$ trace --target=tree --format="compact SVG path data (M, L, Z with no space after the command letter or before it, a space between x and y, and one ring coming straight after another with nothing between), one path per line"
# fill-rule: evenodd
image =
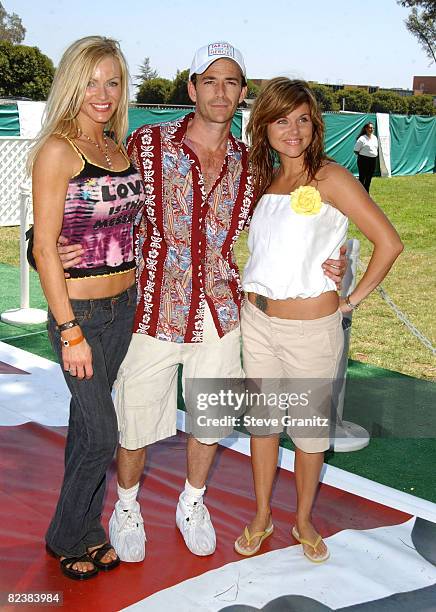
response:
M419 43L426 54L433 62L436 62L436 4L434 0L397 0L397 3L405 7L411 8L411 12L405 21L406 28L418 39Z
M145 80L139 88L136 98L137 103L159 104L163 104L167 103L171 93L173 84L170 80L163 78L152 78L154 79Z
M433 96L429 95L417 95L406 98L408 107L408 115L436 115L436 108L433 103Z
M341 110L344 105L344 110L365 113L369 112L372 100L371 95L366 90L357 88L353 89L348 89L338 90L335 94ZM342 103L344 98L344 104Z
M436 3L432 0L397 0L398 4L402 5L403 7L416 8L416 7L421 8L425 11L427 17L434 19L436 19Z
M377 112L395 114L406 114L408 110L408 105L406 98L394 92L388 91L378 91L371 95L372 102L371 105L371 112Z
M15 13L8 14L0 1L0 42L8 41L14 44L21 43L25 36L26 30L22 24L21 18Z
M189 76L189 69L181 71L177 70L176 76L173 82L172 90L169 97L168 102L169 104L182 105L194 105L188 94L187 87Z
M54 71L53 62L36 47L31 47L23 45L14 45L9 42L0 41L0 95L16 97L27 97L33 100L44 100L47 96L53 79Z
M334 109L334 97L332 92L329 88L321 84L315 83L311 84L311 88L320 107L322 111L329 111Z
M260 89L252 80L248 79L247 82L247 87L248 89L247 94L247 98L250 99L254 99L258 96Z
M150 61L149 57L145 57L144 61L139 67L139 74L133 76L136 82L137 87L141 87L144 82L149 80L158 78L158 73L156 70L152 69L150 65Z

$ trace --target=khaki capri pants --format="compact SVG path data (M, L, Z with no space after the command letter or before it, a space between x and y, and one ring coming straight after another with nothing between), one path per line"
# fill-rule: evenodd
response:
M344 346L344 336L342 326L342 314L338 311L330 315L314 320L293 320L270 317L246 299L241 314L241 325L243 352L243 365L248 393L247 408L243 422L251 435L265 435L280 434L285 430L298 448L308 453L323 452L330 447L330 429L336 412L332 402L338 383L337 374Z

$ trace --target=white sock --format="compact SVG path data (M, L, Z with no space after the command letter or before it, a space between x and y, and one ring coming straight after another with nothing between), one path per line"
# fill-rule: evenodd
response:
M206 489L206 486L203 486L203 487L199 489L194 487L189 483L187 479L186 478L185 485L184 492L183 492L186 497L193 502L198 501L202 498L204 493Z
M132 487L128 489L122 488L117 482L117 489L118 495L120 502L120 504L123 510L130 510L134 508L136 501L137 494L139 490L139 482Z

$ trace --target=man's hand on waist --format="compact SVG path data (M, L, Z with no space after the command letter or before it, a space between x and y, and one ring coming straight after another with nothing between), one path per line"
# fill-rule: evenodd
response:
M340 249L340 257L338 260L334 259L329 259L325 261L322 265L323 270L326 276L333 280L336 284L338 290L340 290L342 285L342 281L346 272L348 265L346 254L346 245L343 245Z
M67 270L74 267L81 262L82 257L84 250L80 244L68 244L68 239L61 235L58 239L57 244L57 250L63 269ZM65 271L65 278L69 278L71 276Z

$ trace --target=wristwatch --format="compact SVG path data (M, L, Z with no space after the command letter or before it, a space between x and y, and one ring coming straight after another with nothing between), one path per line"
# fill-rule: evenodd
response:
M352 310L356 310L358 309L360 304L353 304L350 300L348 295L345 299L345 302L348 307Z

